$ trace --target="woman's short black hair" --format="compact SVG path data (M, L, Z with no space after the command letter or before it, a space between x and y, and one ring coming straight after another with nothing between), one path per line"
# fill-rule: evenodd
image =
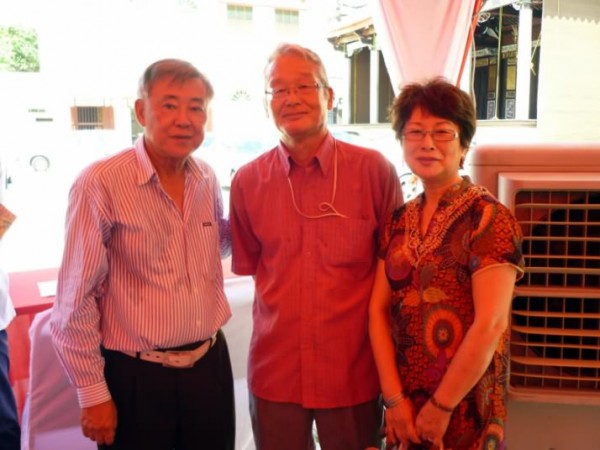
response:
M397 139L401 140L403 132L407 122L416 108L420 108L425 113L451 121L459 127L459 136L461 147L468 149L475 133L476 127L476 117L474 104L472 98L464 91L442 78L436 78L424 83L411 83L404 86L390 108L390 119Z

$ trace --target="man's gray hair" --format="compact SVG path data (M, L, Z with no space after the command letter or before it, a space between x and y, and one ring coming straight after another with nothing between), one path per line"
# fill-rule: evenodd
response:
M164 59L152 63L145 71L139 81L138 94L138 98L145 98L149 96L153 87L157 81L166 78L171 78L175 82L183 83L183 82L194 79L200 79L205 86L208 100L212 99L214 95L214 90L212 85L206 76L202 73L192 64L186 61L178 59Z
M305 60L313 62L318 67L318 72L319 82L325 86L329 86L326 70L322 60L315 52L305 47L296 44L288 43L280 43L269 57L265 69L265 81L267 84L269 75L268 71L270 66L276 58L286 55L295 55L304 58Z

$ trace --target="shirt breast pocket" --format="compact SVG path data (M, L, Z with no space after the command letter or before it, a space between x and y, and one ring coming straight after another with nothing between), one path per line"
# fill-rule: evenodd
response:
M211 264L220 260L219 247L219 233L218 222L207 219L205 220L200 220L198 223L197 235L199 239L193 241L192 245L195 245L195 253L201 256Z
M376 228L374 222L369 220L353 219L343 219L327 225L320 230L319 237L319 250L323 260L334 266L349 266L368 263L369 264L373 261L375 250L376 239L375 234Z

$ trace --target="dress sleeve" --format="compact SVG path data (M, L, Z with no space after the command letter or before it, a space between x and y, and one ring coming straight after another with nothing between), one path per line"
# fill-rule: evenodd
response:
M488 267L500 264L509 264L515 267L518 273L517 278L520 279L523 275L524 261L522 251L522 230L511 212L501 203L480 201L474 210L476 219L474 231L471 233L469 267L471 274Z

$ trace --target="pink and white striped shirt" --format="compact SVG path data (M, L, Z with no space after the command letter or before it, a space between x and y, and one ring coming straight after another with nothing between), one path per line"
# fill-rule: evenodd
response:
M71 188L66 221L65 249L58 279L57 294L52 315L51 332L58 355L72 383L77 389L81 408L91 406L111 399L103 374L104 363L99 346L118 351L140 351L177 346L205 339L217 332L232 314L224 293L221 257L230 253L230 237L228 220L224 219L220 188L212 169L203 161L190 157L186 164L184 204L182 213L163 189L144 148L143 139L139 139L133 147L89 166L78 177Z

